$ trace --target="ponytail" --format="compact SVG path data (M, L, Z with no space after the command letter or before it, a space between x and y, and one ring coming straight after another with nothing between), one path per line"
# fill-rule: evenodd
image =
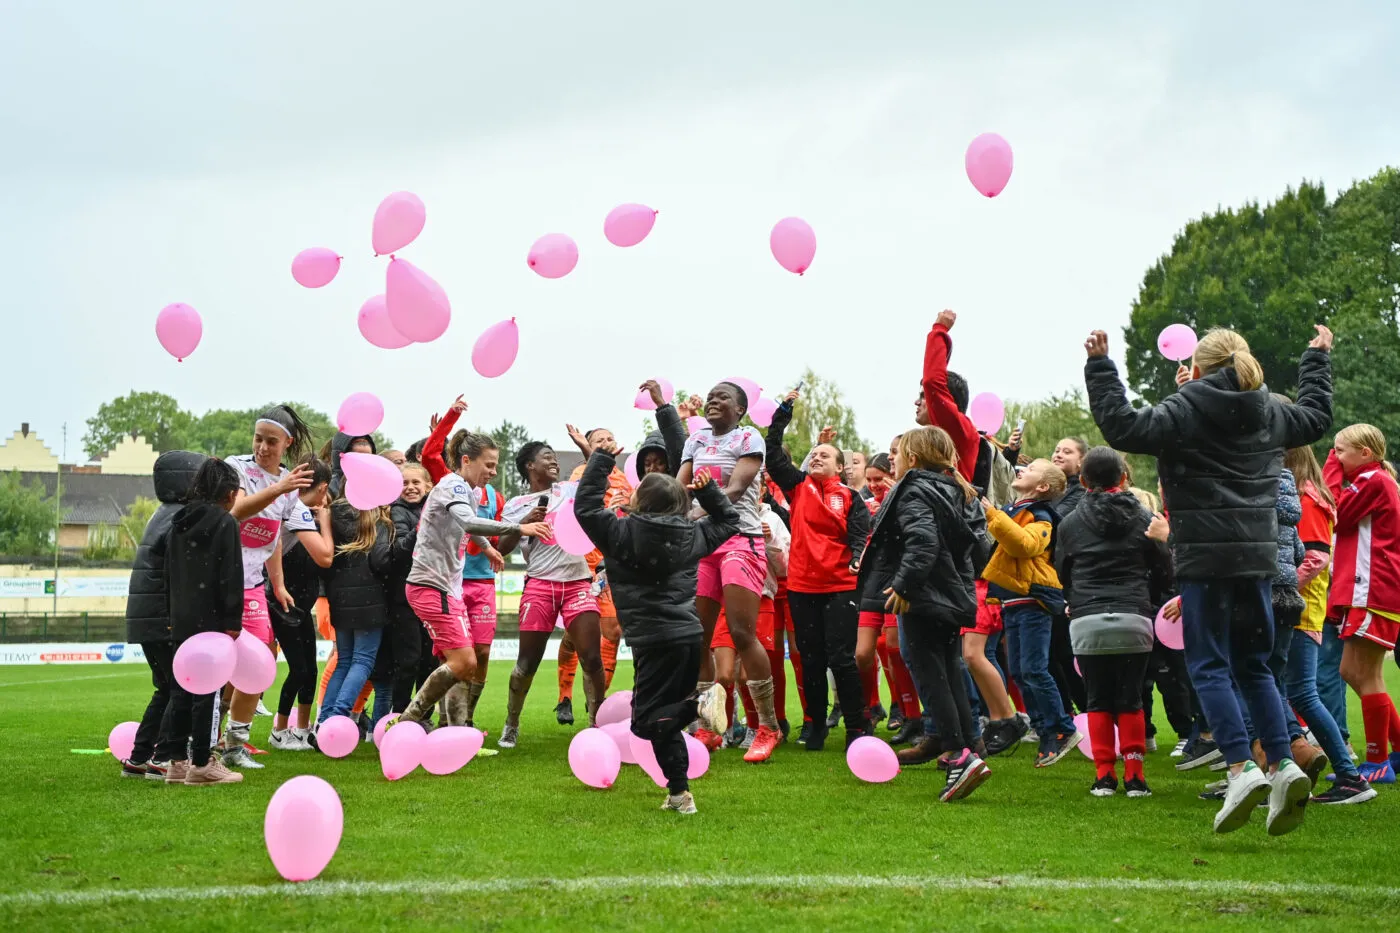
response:
M1192 359L1193 363L1205 376L1228 367L1234 369L1240 389L1246 391L1258 390L1265 383L1262 367L1253 356L1245 339L1234 331L1224 328L1214 328L1207 333L1198 344Z

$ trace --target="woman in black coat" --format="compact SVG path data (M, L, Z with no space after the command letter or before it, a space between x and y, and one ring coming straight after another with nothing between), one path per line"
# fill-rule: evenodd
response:
M326 576L326 593L336 645L338 662L328 682L317 724L334 715L348 715L373 669L389 612L386 584L391 568L391 551L394 529L387 508L359 511L342 499L332 504L331 524L337 552ZM391 689L386 681L376 690L374 721L388 713Z
M405 583L412 566L412 561L423 504L432 487L429 472L419 464L407 463L402 467L404 482L402 496L389 509L394 528L390 570L386 584L389 610L389 619L371 681L376 684L388 681L391 685L391 711L401 713L411 701L421 666L427 669L421 674L424 680L438 665L432 654L432 645L426 629L406 600Z
M977 541L966 517L979 507L975 491L957 472L956 449L948 433L931 425L907 433L901 438L894 464L898 483L880 508L860 568L861 610L898 614L901 650L925 706L939 729L939 737L926 736L926 741L941 740L948 779L939 800L948 801L964 798L989 777L991 771L970 747L977 739L962 668L960 630L974 625L976 610L973 552Z

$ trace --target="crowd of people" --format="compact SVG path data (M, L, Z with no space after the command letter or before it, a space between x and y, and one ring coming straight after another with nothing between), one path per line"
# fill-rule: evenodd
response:
M1214 829L1235 831L1263 804L1273 836L1301 826L1307 804L1366 803L1400 766L1400 716L1383 683L1384 660L1400 634L1400 495L1381 431L1361 423L1331 433L1330 331L1324 326L1301 355L1296 398L1271 394L1244 338L1224 328L1207 333L1177 375L1178 391L1155 406L1133 407L1099 330L1085 342L1088 401L1107 447L1065 437L1047 459L1024 456L1020 424L1005 444L978 431L968 416L968 384L948 367L956 315L945 310L928 333L914 426L877 454L839 449L826 431L799 465L783 443L801 392L784 397L765 433L744 420L751 399L730 381L674 405L649 381L658 428L637 450L634 488L611 430L568 431L586 459L565 482L554 449L532 440L505 465L492 437L457 428L461 397L408 452L383 451L404 472L403 496L390 507L359 511L344 498L343 453L376 453L373 438L339 435L317 454L296 411L277 405L252 425L252 453L222 461L179 450L160 455L153 475L160 502L136 557L128 606L129 640L142 644L156 685L123 775L189 785L233 783L259 764L248 733L262 698L235 690L192 696L172 676L175 650L199 631L247 632L287 659L269 744L280 753L315 749L316 725L335 715L361 715L363 724L474 725L496 631L496 576L518 548L525 565L518 643L497 750L521 742L521 714L553 633L561 626L556 720L573 724L573 682L581 668L585 720L593 724L625 638L634 663L631 731L652 744L668 785L665 809L694 814L683 734L763 763L786 741L819 753L844 721L846 746L884 726L902 764L945 771L940 801L962 800L993 776L988 761L1033 743L1036 768L1053 767L1087 738L1095 768L1092 796L1124 794L1151 797L1145 760L1157 747L1154 694L1176 736L1175 769L1222 772L1200 795L1221 801ZM596 550L577 556L553 540L559 510L570 509ZM324 595L335 652L324 673L317 670L314 605ZM1158 490L1135 488L1124 453L1158 458ZM1365 733L1360 761L1349 740L1347 686L1359 697ZM501 468L515 470L526 492L508 500L490 483ZM787 664L791 662L801 715L794 731L787 714ZM1154 618L1181 628L1183 651L1162 644ZM888 682L889 710L880 702L880 671ZM1313 447L1331 437L1324 465Z

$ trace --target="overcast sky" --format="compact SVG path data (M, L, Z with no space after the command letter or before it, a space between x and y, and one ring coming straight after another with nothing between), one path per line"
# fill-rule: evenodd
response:
M424 433L428 415L465 391L478 425L510 418L563 445L563 422L611 426L635 444L642 417L629 407L638 382L654 375L697 389L739 374L781 391L809 364L847 391L863 433L880 443L909 424L925 333L941 307L959 310L954 363L977 390L1030 399L1079 384L1085 332L1123 327L1144 272L1188 219L1313 179L1334 191L1400 157L1400 9L1389 3L950 4L919 2L409 2L105 3L10 0L0 30L0 302L6 330L0 437L27 420L54 448L67 421L69 460L81 458L78 437L99 403L133 389L166 391L194 412L297 398L332 412L351 391L375 391L387 405L385 431L402 445ZM355 326L359 304L382 289L384 261L372 258L369 223L380 198L404 188L426 201L427 229L402 255L435 276L453 300L453 325L436 344L386 352L364 343ZM1001 132L1015 148L1016 171L1005 193L990 201L973 190L962 171L965 145L982 131ZM519 362L504 378L488 382L470 369L470 348L483 327L514 315L523 330ZM767 250L771 224L790 214L810 221L820 244L812 269L800 279L780 269ZM193 358L177 365L153 337L156 311L179 300L201 311L206 335ZM611 248L600 231L607 210L633 200L661 210L653 235L636 249ZM582 259L567 279L541 280L523 261L534 238L556 230L576 237ZM290 259L305 246L330 246L346 256L338 279L314 292L292 282Z

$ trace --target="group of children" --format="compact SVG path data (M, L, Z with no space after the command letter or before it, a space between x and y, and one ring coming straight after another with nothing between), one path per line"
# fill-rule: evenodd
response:
M558 621L564 626L557 719L572 723L572 672L582 667L586 717L592 724L625 637L634 659L633 733L652 742L669 786L664 808L692 814L683 730L713 748L736 743L748 762L766 761L787 738L785 662L792 661L804 714L798 742L817 752L843 717L848 746L885 719L876 678L886 670L900 762L946 770L941 800L963 799L992 775L986 760L1033 740L1037 767L1053 766L1084 740L1071 714L1084 712L1096 771L1092 795L1116 794L1120 754L1127 797L1150 796L1143 764L1155 741L1149 706L1155 682L1179 735L1177 768L1218 767L1227 775L1202 795L1223 801L1214 827L1230 832L1266 801L1271 835L1300 826L1306 803L1363 803L1394 776L1400 721L1382 680L1383 660L1400 633L1400 499L1379 430L1359 424L1338 431L1324 470L1310 449L1331 427L1329 332L1324 327L1301 358L1297 399L1269 395L1245 340L1226 329L1209 332L1178 376L1179 392L1152 408L1131 407L1100 331L1086 341L1089 405L1111 448L1065 439L1048 460L1022 458L1019 428L1005 446L980 434L967 417L967 384L947 367L956 315L944 311L929 334L915 427L870 460L821 440L799 467L782 443L800 394L787 396L765 434L744 421L750 399L732 382L671 406L653 381L643 386L657 404L657 432L640 447L635 489L618 464L619 446L611 431L569 432L587 459L566 483L547 443L524 444L511 464L529 491L506 502L490 484L501 465L491 437L454 429L461 400L408 453L384 452L404 470L403 497L391 507L360 512L343 499L342 453L374 453L372 438L339 436L317 458L297 413L278 405L254 424L253 454L221 462L178 451L157 460L155 483L163 505L148 527L133 571L128 636L144 645L157 687L123 774L181 784L232 783L260 764L249 755L248 728L260 698L228 688L220 695L190 696L172 677L173 651L198 631L250 632L289 660L270 745L288 751L314 748L315 632L309 605L325 594L337 651L316 721L351 712L372 683L376 720L473 724L495 633L495 576L518 547L527 566L500 749L520 741L520 714ZM1342 681L1360 695L1366 731L1365 762L1352 764ZM1162 500L1134 487L1122 451L1158 457ZM597 550L579 557L552 540L560 510L570 510ZM1182 629L1185 651L1170 651L1153 634L1157 612ZM1311 796L1330 761L1333 787ZM732 728L736 691L748 723ZM687 433L686 415L708 423ZM838 701L828 718L828 682Z

